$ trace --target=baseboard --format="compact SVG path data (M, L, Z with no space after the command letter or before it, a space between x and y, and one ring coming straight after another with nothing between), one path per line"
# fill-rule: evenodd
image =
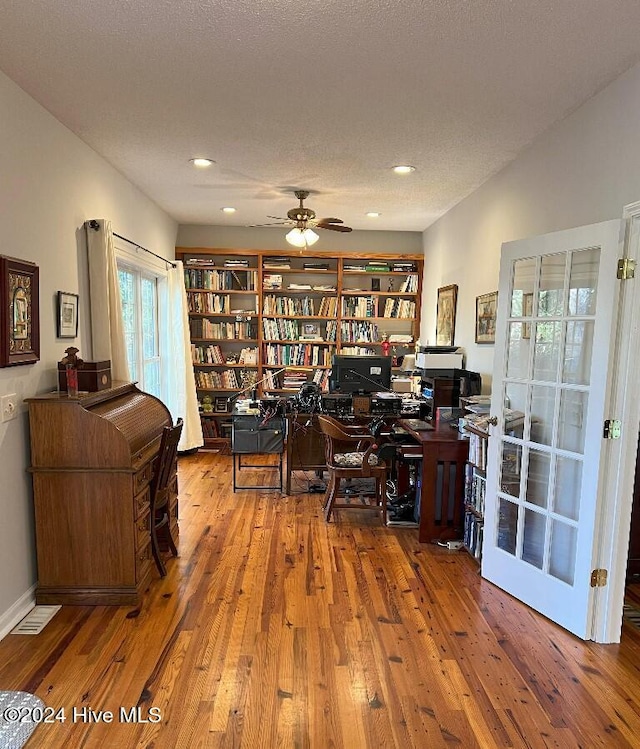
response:
M15 627L15 625L19 622L27 615L36 604L35 599L35 595L36 585L34 585L24 593L4 614L0 615L0 641Z

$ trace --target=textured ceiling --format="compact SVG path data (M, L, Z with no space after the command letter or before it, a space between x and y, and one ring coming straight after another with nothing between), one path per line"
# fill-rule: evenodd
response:
M0 0L0 69L181 223L244 225L265 222L267 215L282 215L296 204L293 188L311 189L307 205L321 215L338 216L354 228L421 231L511 160L536 137L640 59L640 3L635 0L310 0L304 3L279 0ZM201 154L218 162L208 171L196 171L187 160ZM394 176L389 167L400 162L415 165L418 171L407 177ZM232 217L220 212L229 204L239 209ZM381 211L379 219L365 218L366 211Z

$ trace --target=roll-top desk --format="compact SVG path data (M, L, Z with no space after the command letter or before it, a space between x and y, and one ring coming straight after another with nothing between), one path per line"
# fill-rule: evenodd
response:
M28 398L31 448L31 471L33 478L38 575L36 602L42 604L137 605L151 578L154 567L150 544L149 508L150 484L163 428L172 423L169 411L159 399L140 391L133 383L115 383L111 389L70 398L64 393L54 393ZM170 510L170 528L173 538L177 540L177 480L174 476Z

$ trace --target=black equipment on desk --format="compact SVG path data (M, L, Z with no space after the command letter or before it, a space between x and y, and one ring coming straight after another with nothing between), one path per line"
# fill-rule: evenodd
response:
M323 394L321 397L321 409L322 413L340 417L343 416L350 416L352 413L352 399L350 395L330 394Z
M372 415L400 415L402 410L402 399L400 396L394 397L387 394L372 394L370 401L370 411Z
M330 379L330 388L331 392L366 394L379 391L391 391L391 356L375 356L339 355L335 354L332 359L332 369Z

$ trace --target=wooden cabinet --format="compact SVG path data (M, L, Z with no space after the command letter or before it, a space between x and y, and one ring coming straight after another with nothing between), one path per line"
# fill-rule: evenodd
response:
M220 250L209 248L176 248L176 256L184 262L197 390L201 409L205 445L215 444L219 438L229 438L228 397L260 380L259 395L296 393L302 384L311 380L327 391L332 354L381 354L384 339L389 338L391 352L399 356L412 351L419 336L423 259L421 255L341 253L315 253L302 257L298 251Z
M143 393L132 383L117 383L108 390L70 398L64 393L53 393L28 399L31 449L31 471L33 479L38 575L37 604L139 605L142 591L148 586L154 568L150 544L149 491L162 430L172 422L168 409L154 396ZM172 536L177 538L177 480L174 476L170 510Z

